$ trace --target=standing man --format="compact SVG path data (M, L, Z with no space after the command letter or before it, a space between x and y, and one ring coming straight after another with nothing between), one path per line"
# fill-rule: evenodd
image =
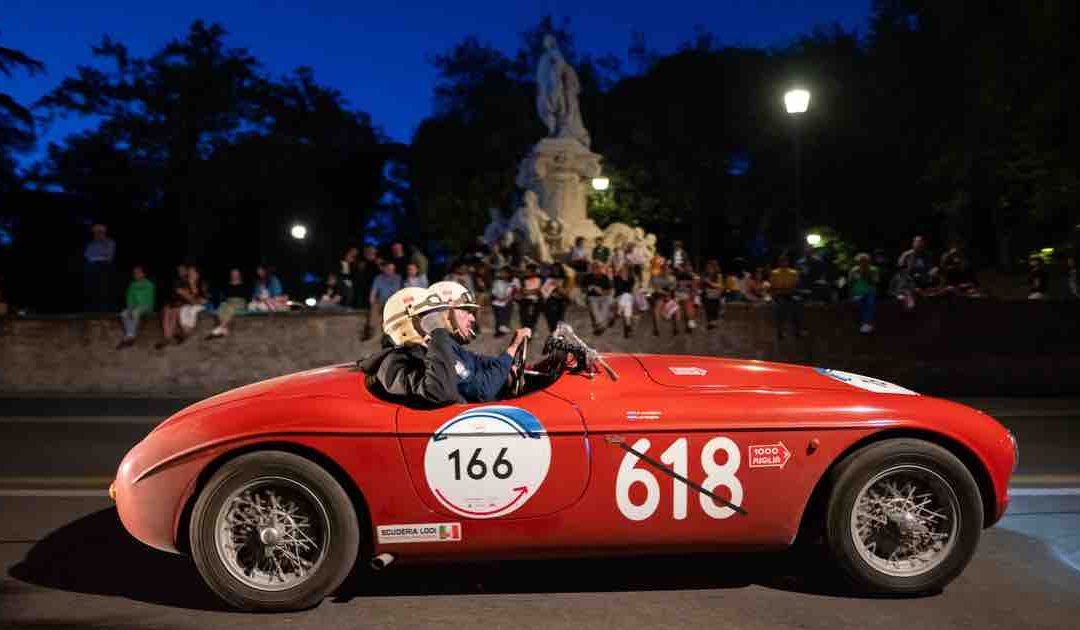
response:
M116 250L115 241L107 236L107 226L97 222L91 228L92 239L86 246L84 250L85 269L84 274L84 283L86 298L86 309L91 312L103 312L112 310L110 303L111 282L114 269L114 262Z
M382 272L374 278L369 295L370 313L368 318L370 327L381 326L381 316L383 307L392 295L402 288L402 277L396 273L395 264L390 261L382 262Z

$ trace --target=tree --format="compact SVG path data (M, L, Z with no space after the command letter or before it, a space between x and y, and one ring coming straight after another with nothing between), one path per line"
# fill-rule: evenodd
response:
M0 193L11 192L19 186L13 154L29 150L35 139L34 122L32 114L26 106L19 103L8 93L0 91ZM0 73L10 79L18 69L32 75L45 70L43 63L18 50L0 46Z
M124 45L106 37L92 51L100 66L83 66L38 103L51 116L77 115L98 117L101 122L93 129L50 146L48 162L40 169L42 180L81 196L111 219L119 236L125 231L144 246L132 256L156 261L162 270L187 256L213 267L291 260L300 272L328 264L350 237L358 239L364 216L385 192L382 171L387 155L384 137L366 113L352 110L339 92L318 84L311 68L300 68L277 81L265 75L258 61L245 49L228 47L223 27L196 20L183 38L170 41L147 58L132 56ZM313 230L303 250L286 236L290 221L304 220Z

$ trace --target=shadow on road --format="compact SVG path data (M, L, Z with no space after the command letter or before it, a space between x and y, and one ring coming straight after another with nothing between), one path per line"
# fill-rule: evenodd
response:
M114 507L85 516L53 532L32 547L24 559L9 570L10 577L38 586L67 591L112 596L182 608L217 611L227 609L205 585L190 559L152 549L132 538L124 529Z
M376 575L365 567L358 567L332 598L337 603L368 597L467 594L600 592L741 588L753 584L781 590L837 597L858 597L847 589L816 550L777 553L709 554L623 558L537 560L392 567ZM10 570L10 576L23 582L52 589L117 597L180 608L213 611L228 610L205 586L191 559L154 550L133 539L123 528L114 507L93 513L58 529L33 546L24 559Z

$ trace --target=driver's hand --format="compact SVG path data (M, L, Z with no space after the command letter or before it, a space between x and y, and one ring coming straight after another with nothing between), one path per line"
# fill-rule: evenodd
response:
M516 346L520 345L525 339L531 338L532 332L530 328L524 327L526 328L520 328L515 331L515 336L513 341L513 345Z

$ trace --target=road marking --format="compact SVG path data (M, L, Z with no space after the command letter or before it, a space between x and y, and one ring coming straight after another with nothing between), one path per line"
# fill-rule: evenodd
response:
M0 424L116 424L155 425L160 423L166 418L161 416L110 416L100 415L98 416L0 416Z
M108 497L108 491L105 489L0 489L0 497L48 497L59 498L82 497Z
M1025 487L1023 488L1010 488L1008 493L1010 497L1027 496L1080 496L1080 487L1059 487L1051 488Z
M0 477L0 489L9 490L16 489L20 490L33 489L73 489L96 488L107 488L112 481L113 477L97 476L69 477L60 477Z
M1080 474L1020 474L1011 476L1010 483L1010 487L1039 486L1080 486Z

